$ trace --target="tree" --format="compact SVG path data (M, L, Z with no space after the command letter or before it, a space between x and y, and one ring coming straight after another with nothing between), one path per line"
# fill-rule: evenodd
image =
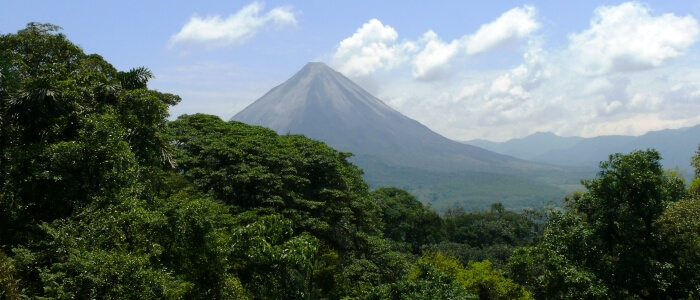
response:
M479 299L532 299L531 293L518 284L514 283L511 279L506 278L500 270L494 270L489 261L471 262L464 266L453 256L439 252L427 252L418 260L418 264L428 264L440 271L453 278L454 282L464 288L469 292L479 297ZM414 269L414 277L416 274Z
M437 213L426 207L412 195L405 191L395 188L380 188L372 192L372 196L378 204L382 211L383 231L385 237L400 243L405 243L409 245L412 253L419 254L420 250L423 245L439 243L446 238L446 234L442 220Z
M77 146L70 151L71 146L80 133L80 128L86 119L97 117L89 113L96 107L87 96L96 82L79 81L90 72L81 72L82 62L86 57L80 48L69 42L59 31L60 27L49 24L30 23L27 27L16 34L0 35L0 62L4 76L5 89L1 125L2 169L0 181L0 236L4 237L3 246L8 247L22 240L28 240L37 229L36 224L72 214L77 206L81 206L95 189L86 191L79 188L82 184L78 174L70 174L74 182L67 182L67 170L61 170L62 174L55 174L54 162L63 160L62 156L73 154L72 164L76 165ZM101 74L93 78L105 78ZM103 71L109 73L112 69Z
M13 300L20 299L19 289L19 285L15 277L16 270L10 259L8 258L2 250L0 250L0 298L5 299Z
M479 297L471 293L456 282L452 276L446 274L429 263L419 263L414 268L412 278L385 284L364 290L359 299L383 300L387 299L398 300L425 300L440 299L463 300L470 300L479 299Z
M698 146L698 150L691 160L691 164L694 168L694 177L689 187L688 192L690 198L700 199L700 146Z
M614 298L610 293L610 288L589 265L601 258L598 242L592 231L580 216L572 212L549 211L544 231L535 245L523 247L516 249L508 260L507 270L511 278L531 291L537 299L597 299Z
M574 209L582 214L600 241L600 245L605 253L602 266L598 266L599 272L611 285L623 288L642 297L653 297L666 294L667 268L656 250L660 247L653 236L654 232L653 223L660 216L668 205L683 198L684 194L684 183L679 177L665 172L661 166L659 153L653 150L631 152L627 155L617 154L611 155L609 161L600 163L601 171L596 179L583 181L583 185L590 191L579 198L574 198L570 204Z
M347 161L349 154L336 151L324 144L296 135L280 136L268 129L246 125L238 122L225 122L217 117L199 114L181 116L169 125L173 143L177 170L195 189L201 197L210 197L228 205L236 213L255 212L261 215L279 213L291 222L294 235L309 233L319 240L319 252L314 258L314 270L311 278L313 294L319 297L337 298L358 294L365 287L393 281L402 277L407 268L404 257L393 252L381 235L380 209L370 196L367 184L361 179L361 170Z
M519 250L509 264L510 271L518 281L529 286L539 295L548 297L565 298L573 292L591 298L605 297L618 298L632 297L657 298L667 295L680 296L673 289L674 274L672 264L662 251L663 246L655 236L657 232L654 224L664 213L665 208L683 198L685 194L683 180L674 174L662 170L659 153L653 150L631 152L626 155L614 154L600 164L601 170L596 178L582 182L589 192L573 194L565 200L570 210L564 213L554 213L545 225L545 232L539 243L533 247Z
M131 91L119 88L115 82L118 71L98 55L88 55L59 32L60 27L49 24L31 23L16 34L0 35L0 70L3 75L2 107L0 123L0 175L0 236L4 236L2 244L7 248L30 239L39 232L38 223L69 217L95 202L104 203L122 193L125 187L145 183L144 178L150 173L147 169L164 167L169 155L169 145L163 134L168 115L167 109L179 101L177 96L144 89ZM141 76L144 88L148 76ZM144 67L138 72L150 74Z
M176 276L162 269L160 257L167 242L153 243L154 224L167 218L157 218L160 205L174 193L175 189L163 194L155 187L164 180L159 172L166 164L151 153L162 153L168 143L162 138L168 107L177 103L177 96L144 90L126 91L115 87L116 70L98 55L87 55L58 32L60 28L49 24L32 23L16 34L0 35L0 64L2 109L0 123L0 252L7 253L15 270L17 284L30 296L79 297L128 297L132 291L125 287L141 287L145 293L154 297L177 296L199 288L178 277L187 270ZM114 216L124 217L115 221Z
M655 222L656 233L661 245L660 254L664 256L670 264L672 264L674 278L668 290L675 291L677 296L693 295L697 296L700 292L700 199L694 198L682 200L671 205Z
M131 69L127 72L118 72L116 77L119 81L123 89L129 90L142 89L146 89L148 80L154 78L153 73L148 69L144 67L140 67Z
M689 188L686 198L670 205L654 223L655 232L661 246L661 255L668 258L669 262L673 265L673 272L676 277L670 290L678 291L678 295L700 295L700 147L692 159L692 164L695 168L695 176Z
M534 222L523 213L518 213L510 211L506 211L501 203L494 203L490 210L476 211L468 213L461 209L449 209L445 214L445 225L448 236L448 241L426 247L437 251L453 253L462 263L466 264L470 261L490 260L497 267L503 266L516 247L525 245L531 241L535 235L534 228Z

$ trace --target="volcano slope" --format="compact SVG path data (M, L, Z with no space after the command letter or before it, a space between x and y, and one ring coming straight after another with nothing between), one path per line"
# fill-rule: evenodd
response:
M547 201L556 201L577 186L580 174L557 167L529 162L451 140L439 135L420 123L396 111L340 73L322 63L313 62L308 64L286 81L272 89L256 101L234 116L231 120L267 127L281 134L300 134L322 141L339 150L354 153L352 161L365 171L365 178L372 187L387 186L396 186L412 193L425 203L431 203L438 211L452 205L467 209L488 207L492 202L501 202L507 207L513 209L538 206Z

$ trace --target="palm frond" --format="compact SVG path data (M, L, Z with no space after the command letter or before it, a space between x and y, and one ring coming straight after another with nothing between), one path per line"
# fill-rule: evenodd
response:
M139 89L143 88L147 88L147 84L148 80L154 78L153 73L147 68L141 67L131 69L127 72L121 72L121 71L117 73L117 78L121 83L122 87L127 90Z

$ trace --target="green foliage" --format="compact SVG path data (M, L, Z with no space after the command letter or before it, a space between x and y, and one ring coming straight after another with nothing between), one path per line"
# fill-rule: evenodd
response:
M445 242L423 246L423 252L429 251L436 251L453 255L463 264L467 264L471 261L480 261L487 260L491 261L496 268L503 268L509 258L518 247L505 244L496 244L480 247L462 243L450 242Z
M117 71L98 55L87 55L57 31L61 28L48 24L31 23L16 34L0 35L0 71L3 75L3 96L0 128L0 166L3 170L0 175L0 236L6 237L3 243L7 247L30 240L42 230L37 229L40 223L68 217L94 203L108 201L122 192L125 186L133 185L144 169L150 167L160 167L162 161L152 153L167 153L167 142L161 138L169 106L179 102L179 97L152 91L141 92L150 95L149 101L142 100L144 96L120 89L115 78ZM139 165L137 160L148 161L149 165Z
M362 288L395 280L407 271L405 257L393 252L389 244L381 236L381 211L370 195L367 186L362 179L360 170L346 160L348 154L335 151L324 144L299 136L280 136L270 130L234 122L225 122L216 117L204 115L185 115L170 124L178 170L202 197L211 197L229 205L234 212L255 212L259 214L279 213L290 222L292 231L298 234L307 233L318 239L319 251L313 262L314 269L309 288L310 294L321 296L341 297L345 295L357 295ZM245 284L247 277L241 277Z
M19 285L17 280L15 279L16 275L15 276L16 270L11 259L6 256L3 251L0 250L0 298L12 300L19 299Z
M461 286L471 293L478 296L481 299L532 299L531 293L510 279L505 277L501 271L493 269L489 261L475 262L470 262L467 266L463 266L454 256L446 255L440 252L428 252L418 260L418 264L428 264L440 271L453 278L455 283ZM420 277L420 270L414 270L412 277Z
M448 275L427 263L419 263L415 268L413 272L413 278L382 285L369 289L365 290L360 299L371 299L382 300L386 299L399 300L420 300L443 299L466 300L480 299L475 295L470 293L463 287L456 283L453 277Z
M509 263L509 268L512 276L535 292L538 297L551 297L561 299L573 296L594 299L603 297L614 298L638 297L643 298L654 298L669 296L676 298L688 297L688 288L676 287L678 274L674 269L674 255L664 255L665 244L657 238L658 228L655 224L665 213L666 207L683 198L685 194L683 180L671 172L666 172L662 169L658 152L649 150L633 152L627 155L617 154L611 155L609 160L600 164L601 171L595 179L583 181L583 185L588 189L588 193L578 193L566 198L566 203L570 208L569 212L551 214L544 233L537 245L517 251Z
M294 236L292 228L292 223L280 215L258 216L248 212L238 216L235 228L231 238L233 245L235 264L235 270L248 291L257 298L277 299L285 297L291 299L305 299L310 297L311 291L310 281L313 268L314 258L318 251L318 242L316 238L306 233Z
M116 74L116 78L118 79L121 84L122 88L128 90L143 89L147 88L147 84L148 80L154 78L153 73L145 67L140 67L132 69L127 72L121 72L121 71Z
M473 291L482 299L533 299L529 291L520 286L504 276L502 271L493 269L490 262L487 259L486 261L470 263L466 268L467 272L462 273L458 279L468 290Z
M28 270L38 270L37 278L26 278L27 290L31 295L39 295L62 298L106 298L110 299L134 297L139 289L143 291L146 298L161 298L169 291L185 289L187 285L170 274L161 271L159 266L151 263L162 253L162 247L152 241L153 230L152 223L162 221L156 215L144 208L142 203L133 199L124 199L119 205L97 210L78 218L62 219L41 226L48 237L36 243L29 243L15 250L19 264Z
M536 298L567 299L577 298L582 299L595 299L608 298L608 288L596 274L586 267L586 262L594 262L601 257L591 229L586 226L580 217L572 213L550 212L549 218L546 229L536 245L517 249L510 258L508 262L509 273L516 281L531 290Z
M581 212L597 238L604 253L602 259L608 266L599 266L601 275L605 274L605 281L616 287L622 288L643 297L666 294L670 278L665 278L668 268L656 251L659 246L653 235L653 223L670 203L680 200L684 195L684 182L678 177L664 172L661 166L658 152L650 150L633 152L627 155L616 154L611 156L608 162L601 162L598 178L582 182L589 192L569 204L577 211Z
M672 204L655 222L655 227L657 230L657 237L661 242L661 251L673 266L673 272L676 277L673 283L672 290L681 290L680 294L700 295L700 199L685 199Z
M427 249L448 253L456 256L464 264L473 261L489 260L499 267L504 265L509 256L517 247L525 245L531 241L536 235L536 225L531 218L524 213L518 213L506 210L501 203L494 203L490 210L477 211L468 213L460 208L449 208L445 213L445 225L449 240L441 243L426 246Z
M0 37L0 71L2 75L0 139L0 247L9 253L14 266L16 277L8 279L30 296L93 298L210 298L214 296L225 298L245 293L228 258L233 252L230 232L234 224L226 207L183 195L177 196L177 187L168 172L161 171L169 154L169 142L164 134L168 107L180 101L177 96L146 90L145 85L137 90L122 89L114 68L97 55L87 55L56 31L60 28L52 25L31 23L26 29Z
M695 177L700 177L700 146L698 146L698 150L697 150L695 155L691 158L691 166L693 166L694 167L694 171Z
M445 240L446 236L445 228L442 220L438 214L426 207L407 192L396 188L381 188L372 192L372 196L378 204L382 211L382 219L384 227L384 236L396 242L408 244L414 254L418 254L422 246L428 244L435 244Z
M446 219L448 224L451 228L450 233L450 240L454 242L466 244L477 247L481 247L490 246L496 244L504 244L514 246L524 245L529 240L533 237L533 222L524 215L510 211L505 211L503 207L500 203L495 203L490 211L478 211L470 213L456 212Z
M694 168L694 177L688 189L688 194L690 198L700 199L700 145L695 155L691 158L691 164Z

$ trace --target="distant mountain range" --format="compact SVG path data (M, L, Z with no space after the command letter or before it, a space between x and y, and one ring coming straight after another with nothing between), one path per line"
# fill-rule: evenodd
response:
M502 154L526 160L563 166L596 167L600 161L607 160L608 155L614 153L628 153L634 150L640 150L652 148L657 150L662 154L664 167L671 169L678 167L683 170L692 171L690 164L690 159L698 149L700 142L700 125L677 129L670 129L649 132L640 136L627 136L619 135L601 136L589 138L575 137L561 137L549 132L539 132L523 138L510 140L505 142L494 142L483 140L471 140L464 143L476 146Z
M487 207L492 202L500 201L512 208L528 206L548 200L557 200L569 191L565 186L570 184L577 185L577 175L558 167L530 162L445 138L416 121L405 116L391 108L344 76L322 63L309 63L288 80L274 88L236 115L231 120L268 127L281 134L300 134L322 141L339 150L354 153L352 161L365 171L365 179L374 187L392 185L408 190L425 202L430 202L439 208L451 205L458 205L467 208Z

